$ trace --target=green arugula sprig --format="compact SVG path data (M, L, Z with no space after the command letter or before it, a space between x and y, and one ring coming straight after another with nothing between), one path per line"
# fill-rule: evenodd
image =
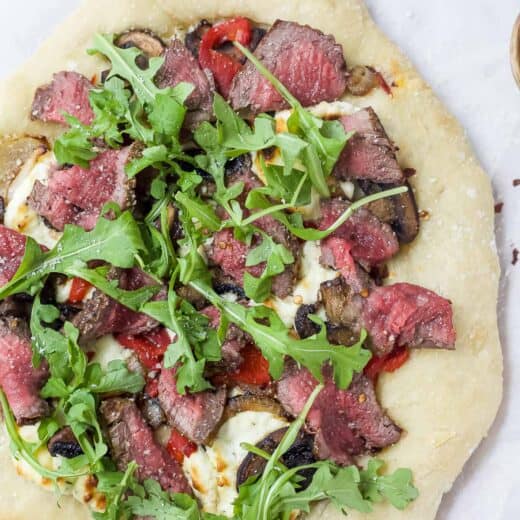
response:
M79 469L88 465L92 472L102 469L101 460L108 451L97 417L97 403L99 395L115 393L126 393L133 394L142 390L145 382L141 375L129 371L125 363L120 360L112 360L104 371L98 363L88 363L87 356L78 344L79 331L69 322L64 323L64 334L60 333L49 326L60 316L57 307L42 304L38 293L34 300L31 315L31 329L36 358L44 357L48 362L51 375L41 390L42 398L55 398L56 404L52 416L43 420L39 428L40 441L44 443L63 426L70 426L83 451L83 455L66 461L65 466L75 469Z
M91 125L84 125L77 119L69 115L64 116L70 126L69 130L57 138L54 148L54 152L60 164L69 163L87 167L89 161L98 154L95 145L96 139L102 139L106 145L114 148L122 146L126 136L143 144L141 153L128 164L126 169L129 176L134 176L148 166L152 166L162 171L171 168L176 159L191 160L183 152L178 139L186 113L185 101L194 88L191 84L181 83L172 88L160 88L155 85L154 78L164 61L163 57L150 57L148 68L142 69L136 64L136 59L142 52L134 47L124 49L115 45L113 35L96 34L93 39L93 45L89 53L99 53L111 61L111 69L102 87L93 89L88 97L95 116Z
M175 333L175 338L166 351L164 358L164 367L169 368L176 366L176 385L178 393L185 394L187 389L193 392L197 392L210 388L211 384L204 378L204 370L206 361L218 361L220 357L220 344L218 340L216 331L209 327L209 319L205 316L200 314L187 302L180 299L174 289L179 271L178 267L174 272L170 281L167 301L151 301L143 306L142 311L161 322L168 328Z
M23 460L41 475L54 481L59 478L70 480L86 474L98 471L103 468L102 459L108 451L97 417L97 396L102 394L119 393L135 393L141 391L144 385L144 379L139 375L129 371L123 361L115 360L108 364L106 371L97 363L88 363L86 356L77 343L78 331L69 323L65 323L63 334L41 323L52 323L59 315L59 311L54 306L41 304L39 293L34 300L31 317L31 328L35 350L35 360L40 362L42 356L48 361L51 375L42 389L41 394L43 398L52 398L56 400L52 416L43 419L38 426L39 443L30 443L24 440L19 433L11 410L4 393L0 391L0 400L7 430L10 437L13 456ZM71 459L64 459L58 469L50 469L42 465L38 459L39 449L60 429L65 426L70 426L84 453Z
M285 356L289 356L308 369L318 381L323 381L322 367L327 363L331 364L335 383L340 388L346 388L350 384L354 372L361 372L371 358L370 352L362 347L367 333L362 333L359 342L349 347L333 345L328 341L323 323L320 332L303 340L292 337L290 331L274 311L264 306L255 306L247 307L226 300L213 291L211 287L202 281L192 280L189 284L221 311L226 318L250 335L269 363L269 372L274 379L279 379L283 372Z
M386 499L396 508L403 509L419 495L412 483L412 475L409 469L398 469L392 474L381 476L380 472L384 465L382 461L375 459L370 460L366 469L360 471L356 466L339 467L327 460L288 469L280 462L280 458L293 444L316 398L324 386L318 385L312 392L301 413L290 426L271 456L254 446L243 444L245 448L267 460L263 473L259 476L250 477L239 489L239 495L234 504L235 519L244 520L279 520L286 519L295 511L309 512L312 504L328 498L338 510L346 514L346 509L354 509L364 513L372 512L372 503L380 502ZM309 486L302 490L300 486L302 479L298 473L306 469L314 469L315 473Z
M326 121L315 116L309 111L304 108L301 104L275 76L246 48L237 42L233 42L235 46L242 52L261 74L269 81L292 108L292 113L287 122L287 126L290 133L302 138L307 144L302 150L302 161L305 165L312 183L320 195L328 198L330 194L326 179L330 174L348 140L354 133L347 134L339 121Z
M307 241L321 240L327 237L339 228L343 224L359 209L375 201L404 193L409 189L405 186L401 186L366 196L351 203L349 207L325 230L319 230L308 227L304 227L301 215L297 213L289 215L277 209L273 211L272 203L265 196L260 189L251 190L246 201L246 207L251 208L267 210L273 217L284 225L292 234L301 239Z

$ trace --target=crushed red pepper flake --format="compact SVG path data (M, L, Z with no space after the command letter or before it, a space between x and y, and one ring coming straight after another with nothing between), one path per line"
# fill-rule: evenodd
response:
M430 216L430 213L426 210L423 210L419 211L419 217L423 220L429 220Z
M516 265L517 261L518 263L519 255L519 250L515 247L512 252L512 265Z
M514 187L516 187L520 185L520 178L515 178L517 179L513 179L512 183Z
M495 204L494 208L494 212L497 214L501 213L501 212L503 208L504 204L503 202L499 202Z

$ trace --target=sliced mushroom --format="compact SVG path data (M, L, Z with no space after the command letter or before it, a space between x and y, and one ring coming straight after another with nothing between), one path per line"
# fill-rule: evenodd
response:
M160 38L152 32L148 30L130 30L120 35L115 42L118 47L125 48L136 47L142 51L147 57L158 57L162 55L165 48L164 44Z
M413 190L408 182L404 183L408 187L408 191L399 195L392 197L394 204L396 214L396 218L392 226L398 237L402 243L408 243L414 240L418 233L420 224L418 211Z
M313 453L314 440L312 435L300 431L294 443L285 454L281 457L281 461L286 467L291 468L314 463L316 460ZM237 488L249 478L253 476L260 475L264 470L266 463L265 459L255 454L249 453L242 462L237 472ZM272 433L262 440L256 446L266 452L272 454L282 439L288 428L282 428ZM298 473L305 478L300 484L304 490L309 484L315 471L311 468Z
M324 305L326 314L330 322L334 325L348 327L355 331L359 326L359 320L362 304L361 297L356 295L343 277L338 277L334 279L324 282L320 286L320 291L321 299Z
M318 309L318 304L304 304L297 308L295 319L295 328L301 340L313 335L320 331L320 326L309 318L309 314L315 314Z
M221 423L223 423L239 413L247 411L263 412L267 412L280 417L285 417L286 415L282 407L278 402L271 398L266 396L249 394L245 394L233 397L228 400L222 417Z
M373 89L379 86L377 75L371 67L358 65L350 69L349 70L347 76L347 88L350 93L356 96L363 96L368 94Z
M52 436L47 445L49 451L52 457L60 456L67 458L73 458L82 454L83 451L70 427L66 426Z
M28 136L21 137L12 137L0 138L0 197L2 197L4 203L8 203L8 190L11 183L28 161L36 161L36 159L48 150L48 142L43 138Z
M349 346L354 344L358 341L360 336L359 332L347 326L335 325L327 323L327 338L329 342L335 345L340 345Z
M414 240L418 233L420 224L418 212L414 194L409 182L405 182L405 186L409 189L407 192L388 198L378 200L367 205L367 208L382 221L390 224L395 232L401 243L408 243ZM383 187L375 183L368 181L360 181L359 185L363 193L367 195L380 192L381 190L395 187L387 185Z

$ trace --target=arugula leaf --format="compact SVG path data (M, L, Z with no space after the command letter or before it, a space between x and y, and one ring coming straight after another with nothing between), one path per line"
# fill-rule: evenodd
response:
M258 279L247 272L244 275L244 290L246 295L255 301L260 302L264 301L270 295L273 276L281 273L285 270L285 266L294 263L294 258L291 252L284 246L275 242L270 236L261 231L262 238L262 242L256 247L250 250L246 258L246 267L257 265L263 262L266 263L264 270Z
M291 233L302 240L309 241L322 240L338 229L356 211L362 207L374 201L404 193L409 189L405 185L369 195L353 202L335 222L325 230L317 230L313 228L305 228L299 215L289 215L277 210L272 212L272 204L264 195L261 189L251 190L246 201L247 208L266 209L277 220L283 224ZM261 212L252 214L255 215L260 214Z
M172 166L175 158L190 159L183 152L179 140L179 136L186 113L185 101L194 88L191 84L181 83L172 88L158 88L154 82L154 77L164 61L164 57L154 57L150 59L148 67L143 70L137 65L136 59L142 51L134 47L123 49L114 44L112 35L96 34L93 39L93 48L88 51L92 54L98 52L110 60L111 68L104 83L100 88L92 89L89 95L89 101L95 116L90 125L83 125L75 117L64 115L71 128L57 139L54 150L59 163L71 163L86 167L89 161L97 155L96 142L101 139L110 147L116 148L122 145L127 137L144 144L141 151L125 168L131 178L148 166L153 166L162 173Z
M218 231L221 227L221 221L215 213L213 209L209 204L205 203L198 197L190 197L182 192L177 192L175 196L176 201L179 202L190 216L197 219L204 227L211 231Z
M78 344L78 331L69 321L64 324L64 334L43 325L42 321L50 323L60 314L53 305L42 305L38 293L33 304L31 316L31 330L36 351L38 357L42 356L47 359L51 375L41 391L42 397L59 399L53 414L53 423L46 424L39 430L40 440L48 437L50 429L55 430L60 426L70 426L84 453L76 462L68 461L68 467L74 466L81 467L87 464L94 470L100 469L100 460L108 452L97 417L97 401L95 395L105 393L137 393L144 387L144 380L141 375L130 372L122 361L116 359L109 364L105 373L97 362L88 364L86 355Z
M381 475L379 474L384 465L383 461L377 459L373 459L368 462L367 468L361 471L361 490L364 497L372 502L380 502L386 499L396 508L402 510L412 501L418 497L418 490L412 485L412 472L408 469L397 469L392 475Z
M203 514L199 510L198 505L195 499L185 494L173 494L162 490L158 482L151 480L146 480L142 486L133 486L134 495L128 497L126 502L128 507L132 514L141 517L151 517L157 520L169 520L173 519L184 520L198 520L203 518Z
M330 363L333 369L333 377L337 386L344 389L350 384L354 372L361 372L368 362L371 356L370 352L362 347L366 336L366 332L362 332L359 342L350 347L331 345L327 339L325 327L322 325L320 332L303 340L295 339L282 321L274 311L264 306L245 307L239 304L227 301L213 291L211 287L202 281L192 280L189 284L220 310L228 319L250 335L269 363L269 369L271 376L275 379L279 379L283 371L285 356L290 356L303 366L307 368L318 381L323 381L322 368L325 363Z
M98 52L106 57L111 61L112 67L107 78L108 79L114 76L118 76L127 80L131 85L138 99L144 103L153 103L156 95L162 91L155 84L153 79L164 61L164 58L156 57L150 59L148 68L144 70L138 68L136 64L136 59L143 52L136 47L132 47L124 49L113 45L114 35L96 33L93 38L93 47L88 51L90 55Z
M32 294L42 286L42 282L48 274L53 273L71 274L82 276L86 263L92 260L101 260L109 263L117 267L126 268L133 267L140 251L145 250L139 227L129 211L125 211L112 221L101 216L93 230L88 232L77 226L71 225L66 225L62 236L53 249L44 253L32 238L27 237L25 253L20 266L11 280L0 289L0 299L16 293L28 291Z

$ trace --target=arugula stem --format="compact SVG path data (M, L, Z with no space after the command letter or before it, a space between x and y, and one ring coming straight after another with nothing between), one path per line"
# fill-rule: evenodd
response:
M407 186L401 186L367 196L352 203L338 219L328 228L321 231L311 228L303 228L294 226L288 222L284 215L275 215L287 228L293 235L304 240L322 240L339 228L345 222L350 218L355 211L372 202L404 193L408 191Z
M325 386L319 383L313 390L301 412L295 420L289 427L287 431L278 445L267 463L261 478L261 487L258 500L260 504L260 513L259 515L262 520L269 520L269 508L270 496L276 496L272 494L274 486L267 490L267 478L273 469L275 464L280 458L290 447L304 423L307 416L318 395Z
M238 42L234 40L233 44L245 55L248 60L250 60L263 76L271 83L293 108L303 108L299 101L292 95L282 82L279 81L249 50Z
M301 179L290 203L292 207L296 207L296 202L298 198L306 180L307 180L308 174L309 173L305 173L303 174Z
M271 458L271 454L260 448L247 442L242 442L240 446L250 452L266 460L267 461ZM288 471L287 467L279 461L275 464L277 468L282 471Z
M241 222L241 227L244 227L250 225L258 219L276 212L284 210L293 207L292 204L285 203L283 204L279 204L251 214L250 216Z

